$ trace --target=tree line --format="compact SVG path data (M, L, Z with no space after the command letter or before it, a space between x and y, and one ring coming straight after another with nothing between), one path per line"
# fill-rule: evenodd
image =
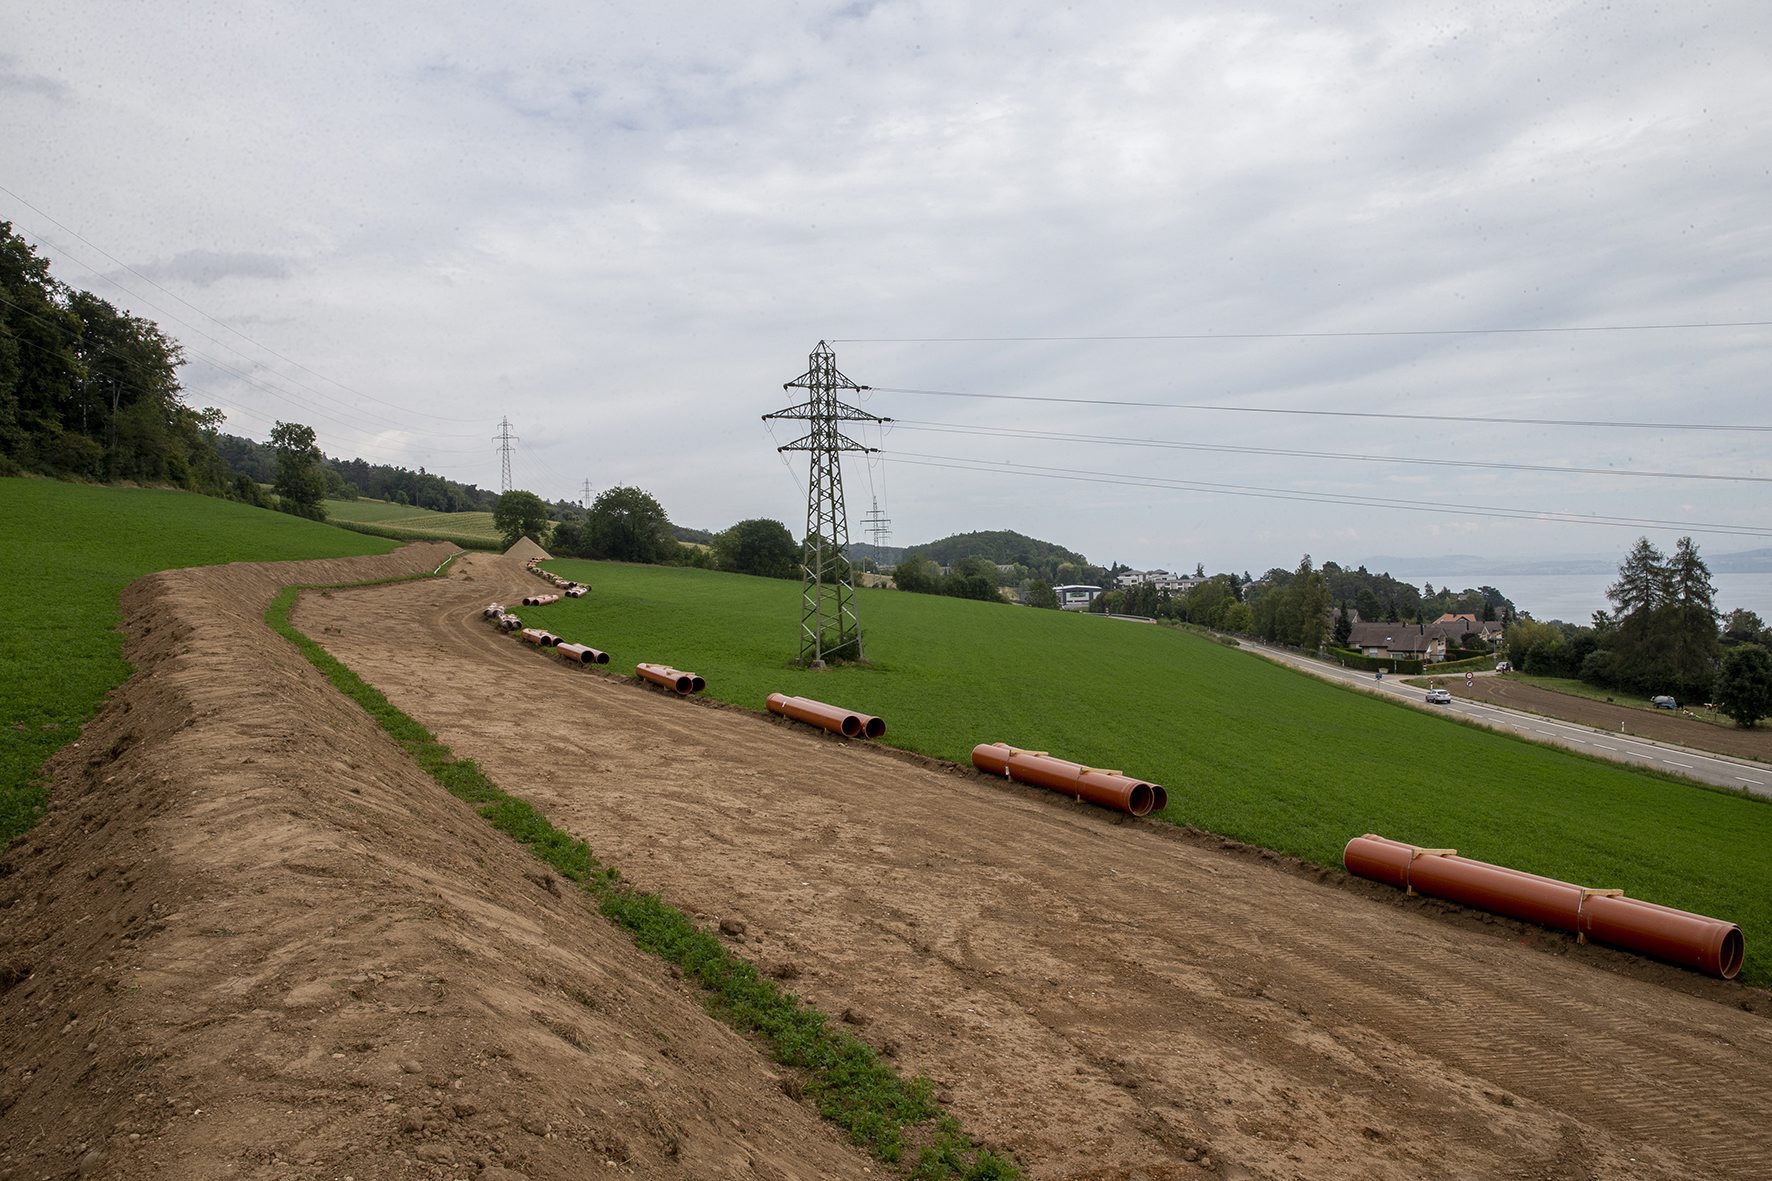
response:
M253 500L258 489L231 471L214 446L222 412L188 407L178 377L183 350L151 321L122 310L97 295L54 279L47 262L8 222L0 221L0 475L35 473L76 480L165 484L209 494Z

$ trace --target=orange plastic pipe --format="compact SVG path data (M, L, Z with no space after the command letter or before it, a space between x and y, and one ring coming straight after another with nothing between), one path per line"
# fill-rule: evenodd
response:
M1737 924L1626 897L1619 891L1594 889L1459 856L1452 850L1424 849L1372 834L1351 839L1344 851L1344 866L1355 875L1503 915L1575 933L1584 941L1589 939L1725 979L1733 979L1741 968L1745 942Z
M668 666L654 664L643 663L635 665L637 674L646 680L685 695L694 692L698 692L705 688L705 680L698 675L677 670Z
M562 642L555 645L555 651L575 662L586 664L607 664L609 659L607 654L599 650L580 644Z
M873 739L884 735L886 727L882 719L810 699L774 693L768 696L766 703L770 712L853 738L862 737Z
M1140 817L1166 806L1166 792L1161 786L1125 776L1121 772L1091 768L1040 752L1026 751L1001 743L975 745L971 757L973 765L981 771L1052 790Z
M560 638L542 629L532 627L522 629L521 636L525 641L545 647L552 647L560 642Z

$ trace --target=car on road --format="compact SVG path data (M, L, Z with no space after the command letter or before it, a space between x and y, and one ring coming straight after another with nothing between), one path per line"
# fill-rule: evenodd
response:
M1678 705L1676 699L1671 696L1661 695L1657 695L1650 699L1652 705L1659 709L1666 709L1670 710L1677 709Z
M1451 704L1452 696L1449 690L1441 688L1427 690L1425 701L1430 704Z
M1510 671L1510 666L1509 662L1504 660L1496 663L1495 667L1495 671L1500 672L1505 672Z

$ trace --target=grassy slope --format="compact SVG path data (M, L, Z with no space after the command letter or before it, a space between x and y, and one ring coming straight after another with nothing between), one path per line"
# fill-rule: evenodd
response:
M521 611L526 621L611 651L614 668L655 660L702 674L710 695L758 710L772 690L809 696L884 716L892 744L962 762L976 742L1003 741L1154 779L1170 788L1170 819L1334 866L1347 839L1369 831L1427 846L1457 847L1469 855L1730 919L1742 925L1749 949L1743 979L1772 985L1772 872L1772 806L1523 742L1324 683L1177 630L1089 617L889 592L860 592L871 667L808 672L787 667L796 643L798 584L690 570L561 561L550 567L594 585L589 598Z
M503 548L500 536L493 524L493 514L489 512L444 513L372 499L360 499L355 501L328 500L323 503L329 519L344 525L356 526L388 536L414 540L447 540L483 548Z
M96 487L50 481L0 478L0 609L8 623L0 632L0 846L30 825L43 804L43 791L31 781L44 759L73 738L107 692L128 675L117 624L119 591L137 577L159 569L245 560L277 560L387 552L393 543L246 506L176 491Z

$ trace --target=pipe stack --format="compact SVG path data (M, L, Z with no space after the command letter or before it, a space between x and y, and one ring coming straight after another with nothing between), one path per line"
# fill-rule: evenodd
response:
M558 595L544 594L545 595L527 596L522 599L523 606L541 606L550 604L559 600L562 596Z
M1003 743L976 745L970 758L978 770L1062 793L1086 801L1141 817L1167 806L1167 794L1163 786L1124 776L1120 771L1091 768L1041 752L1021 750Z
M560 637L539 628L525 628L521 630L521 638L527 642L546 648L556 646L562 642Z
M859 713L810 699L773 693L766 698L766 705L770 712L821 728L851 738L876 738L885 734L885 723L878 717Z
M1625 897L1620 889L1594 889L1458 856L1456 850L1421 848L1372 834L1350 839L1344 851L1344 866L1354 875L1514 918L1576 933L1579 941L1593 940L1728 980L1739 972L1745 949L1740 927L1730 922Z
M482 614L483 618L490 620L506 614L504 605L494 602L484 608Z
M607 653L581 644L558 642L553 646L556 653L573 662L588 664L606 664L610 661Z
M636 664L636 673L643 679L683 695L702 691L705 687L705 680L698 675L677 670L668 666L646 663Z

